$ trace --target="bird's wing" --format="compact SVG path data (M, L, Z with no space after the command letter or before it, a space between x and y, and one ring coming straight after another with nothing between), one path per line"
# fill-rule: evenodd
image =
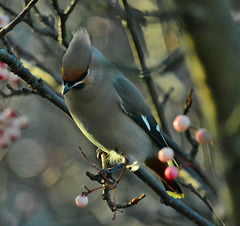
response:
M127 114L142 128L152 137L163 147L164 147L168 146L160 130L160 128L152 114L149 108L141 95L131 82L130 82L126 79L122 77L118 77L114 83L114 85L121 99L121 107L124 111Z

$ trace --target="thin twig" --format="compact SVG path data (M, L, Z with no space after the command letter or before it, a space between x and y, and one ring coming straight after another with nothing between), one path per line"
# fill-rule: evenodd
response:
M116 208L118 209L122 209L130 207L134 205L138 204L138 202L142 200L142 199L147 196L144 194L143 193L140 197L134 198L129 202L127 203L120 204L116 204ZM107 203L109 207L113 212L114 210L114 203L115 202L111 201L111 198L109 192L110 191L106 192L104 198L103 196L103 201L104 199Z
M142 14L146 17L154 17L158 18L162 20L168 20L177 19L180 15L179 16L179 12L175 11L171 12L160 12L157 10L153 11L155 10L151 11L142 11Z
M164 109L158 102L158 95L156 90L149 70L146 65L144 53L140 42L138 36L138 34L135 28L131 18L131 10L126 0L123 0L123 4L125 8L127 24L137 51L138 57L140 61L142 69L142 76L141 76L145 81L147 85L150 94L155 107L157 111L162 128L163 131L170 136L170 132L167 123L164 111Z
M0 38L1 38L14 28L19 22L21 22L22 19L30 10L38 1L39 0L31 0L28 4L18 16L4 28L3 27L0 31Z
M170 20L178 18L180 15L179 16L179 12L175 11L171 12L159 12L158 10L148 11L140 11L139 9L139 13L141 13L141 16L146 17L160 18L162 20ZM125 19L125 14L124 10L123 10L118 2L119 1L113 2L112 0L108 0L108 5L112 8L110 9L115 11L114 12L116 15L121 17L121 19Z
M181 183L180 181L181 185L187 188L191 191L202 200L213 214L216 218L220 224L220 225L225 226L225 225L221 219L219 219L219 218L214 211L213 207L211 205L206 198L207 197L202 196L197 190L191 183L187 184L181 181Z
M55 29L49 28L41 28L35 25L37 24L35 23L31 20L28 18L24 17L20 19L22 21L29 25L36 33L46 36L50 37L56 41L57 41L58 35L57 31ZM17 13L10 8L6 5L0 2L0 7L8 13L13 16L16 17L18 16L18 13Z
M27 88L24 87L16 89L11 86L10 84L6 84L6 87L12 92L8 94L7 94L2 91L0 91L0 95L6 98L14 96L24 95L28 95L32 94L39 95L39 93L37 91Z
M70 4L66 9L64 12L64 15L65 13L68 17L70 15L79 1L80 0L72 0Z
M204 182L205 183L210 187L214 194L218 194L217 193L216 185L213 182L203 170L196 161L191 163L192 168ZM189 163L190 162L191 162L188 154L177 144L173 141L171 137L167 136L163 131L162 133L170 148L171 147L173 149L177 157L179 157L185 161Z
M58 41L59 43L65 45L63 46L68 47L69 45L69 40L67 40L66 22L69 16L75 7L79 0L72 0L69 6L64 10L61 9L58 3L58 0L52 0L51 4L52 4L55 11L58 16L59 20L59 28L58 33L59 31Z
M166 104L169 99L171 94L174 90L173 86L172 88L171 86L170 89L164 94L163 99L160 103L160 101L158 102L162 105L166 105Z
M60 76L54 70L50 69L51 65L44 63L43 63L37 59L36 55L29 53L26 49L21 46L16 44L14 39L13 39L10 37L8 37L9 44L12 46L16 53L18 59L19 58L24 59L31 63L35 66L41 69L46 72L51 76L53 77L55 81L59 84L61 84L62 80Z
M155 71L157 71L159 67L162 70L158 71L163 74L169 71L173 71L176 67L183 63L185 58L185 54L181 48L177 48L179 49L174 50L174 52L170 53L171 54L156 67L157 68L152 68L152 70L155 69Z
M106 182L110 185L111 184L107 177L103 174L105 173L102 173L100 169L94 164L89 160L83 151L80 146L78 147L80 152L92 167L94 167Z
M194 162L196 158L198 151L199 145L195 139L193 138L192 137L190 130L191 129L187 129L185 133L186 137L190 144L191 144L192 148L190 152L189 158L190 162Z
M190 128L186 130L185 134L187 139L191 145L192 147L192 149L190 153L189 159L192 163L193 162L195 161L199 148L198 150L199 145L196 141L192 136L190 130ZM193 89L190 89L187 99L185 101L184 109L183 114L186 115L189 111L192 105L193 101L192 97L193 91Z
M3 36L2 39L2 41L8 52L12 55L14 55L14 53L13 53L9 42L7 38L5 37L7 36Z
M183 114L186 115L189 111L189 110L192 105L193 100L192 99L193 89L190 89L187 99L185 101L184 110Z
M34 8L34 9L37 15L40 19L41 22L45 24L45 25L49 27L53 30L55 30L54 24L54 20L53 16L49 17L51 16L47 16L41 13L35 5Z

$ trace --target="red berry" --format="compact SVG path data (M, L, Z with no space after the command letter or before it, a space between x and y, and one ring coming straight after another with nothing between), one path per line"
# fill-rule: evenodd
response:
M178 167L170 166L166 168L164 174L167 180L172 180L176 179L179 175L179 172L177 168Z
M83 195L78 195L75 199L75 201L77 205L77 206L81 207L85 207L88 203L88 197Z
M185 132L189 127L191 123L191 122L188 116L184 115L179 115L174 119L173 123L173 127L174 127L176 131L181 132Z
M11 119L16 117L17 116L16 112L8 108L6 108L3 113L4 113L5 116L7 116L7 118Z
M211 133L206 129L204 128L200 128L200 130L199 128L195 134L195 137L196 141L200 144L204 144L211 143L212 137Z
M158 153L158 159L162 162L166 162L172 160L172 159L174 156L174 151L169 147L165 147L161 149Z

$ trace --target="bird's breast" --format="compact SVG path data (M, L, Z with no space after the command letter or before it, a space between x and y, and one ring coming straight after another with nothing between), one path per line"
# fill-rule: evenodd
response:
M72 97L67 92L66 100L69 110L74 119L75 122L86 137L95 145L101 149L109 153L115 150L118 154L122 154L132 162L138 160L142 164L150 153L154 150L157 149L156 144L143 129L139 127L131 117L124 112L120 105L120 100L118 96L114 96L114 93L109 94L106 88L106 94L101 96L97 96L89 101L81 100L81 97L74 97L75 99L79 98L77 102L72 102Z

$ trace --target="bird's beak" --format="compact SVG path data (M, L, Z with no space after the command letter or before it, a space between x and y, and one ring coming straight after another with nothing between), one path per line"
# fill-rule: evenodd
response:
M69 88L68 82L64 83L66 82L63 82L63 95L65 95L71 88L70 86Z

